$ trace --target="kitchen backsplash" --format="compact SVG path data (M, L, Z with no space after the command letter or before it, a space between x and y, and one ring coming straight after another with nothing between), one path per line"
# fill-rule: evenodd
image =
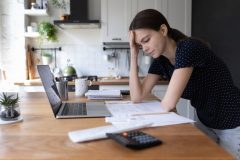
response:
M63 51L57 51L57 66L63 69L63 68L67 66L67 59L70 59L70 63L76 68L78 75L87 75L110 76L114 76L118 75L123 76L129 76L129 70L130 64L129 53L125 50L111 50L103 51L103 46L100 41L101 37L101 29L74 29L70 30L59 30L59 42L54 44L45 46L46 47L53 46L57 47L61 46ZM150 65L145 62L142 54L140 54L139 63L141 63L140 68L140 75L145 75Z
M114 76L118 75L123 76L129 76L129 55L126 50L111 50L103 51L103 48L101 40L101 28L97 29L72 29L64 30L58 29L58 37L59 41L56 43L49 43L42 46L43 47L62 47L62 51L57 51L57 67L60 67L62 69L67 66L67 59L70 59L70 63L75 67L79 76L84 75L110 76ZM1 10L1 14L7 15L8 18L2 19L2 26L1 38L3 38L3 45L1 54L4 60L2 60L2 66L10 73L9 78L14 80L19 79L25 79L25 64L24 37L22 37L24 32L24 25L22 21L20 24L23 25L16 29L13 24L14 20L20 19L23 21L23 14L19 14L11 15L12 12L8 12ZM148 62L148 58L140 54L139 62L140 66L139 70L141 75L145 75L147 73L149 66ZM5 6L9 10L16 8L16 3L19 7L23 4L14 1ZM57 11L52 10L50 12L52 16L45 18L43 18L51 21L56 18L53 16L57 15ZM31 44L35 47L39 47L38 43L36 39L31 39ZM40 56L39 52L35 52L35 53L40 61ZM34 22L38 22L40 19L32 20ZM10 28L5 25L9 24ZM14 38L18 38L16 42ZM115 57L111 56L115 54ZM51 67L54 67L53 63Z

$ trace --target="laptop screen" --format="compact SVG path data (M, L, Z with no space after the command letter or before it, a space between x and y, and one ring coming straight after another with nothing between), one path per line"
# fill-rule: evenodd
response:
M37 65L37 69L41 79L43 85L48 98L49 102L55 115L55 117L61 106L62 102L61 100L58 92L57 89L53 74L52 73L49 66L47 65Z

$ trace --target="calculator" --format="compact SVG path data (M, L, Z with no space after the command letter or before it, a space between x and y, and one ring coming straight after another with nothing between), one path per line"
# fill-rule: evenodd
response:
M127 131L129 132L115 133L106 133L107 137L108 137L116 141L126 147L134 149L141 149L150 147L154 146L159 145L163 142L162 141L153 136L150 135L141 131Z

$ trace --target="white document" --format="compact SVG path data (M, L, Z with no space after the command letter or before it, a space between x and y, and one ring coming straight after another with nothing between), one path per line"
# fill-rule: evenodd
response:
M168 114L164 114L146 115L133 116L127 121L130 123L138 122L147 123L153 123L152 126L153 127L160 126L171 125L187 123L193 123L194 121L192 120L179 115L173 112L169 112Z
M106 101L106 105L111 113L112 113L113 117L106 117L106 121L112 123L112 125L96 127L96 128L85 129L76 131L72 131L68 133L69 138L74 142L79 142L90 141L92 140L106 138L106 133L118 133L138 129L148 127L152 127L170 125L186 123L190 123L195 122L190 119L183 117L172 112L165 112L161 105L160 101L146 101L142 103L134 104L129 101Z
M120 90L88 90L87 94L86 92L85 95L86 96L90 99L122 99L122 96Z
M128 123L119 125L114 125L102 126L94 128L80 130L76 131L72 131L68 133L69 138L74 142L77 143L77 142L81 142L93 140L105 138L107 137L106 134L107 133L118 133L132 130L144 128L153 125L150 123L144 123L140 122L142 123Z
M106 122L112 123L113 124L120 123L124 123L129 122L130 119L132 115L136 114L140 114L161 113L165 113L164 109L162 107L160 102L158 101L145 101L141 103L133 103L130 101L106 101L106 105L108 109L111 112L112 116L113 117L107 117L105 118Z
M121 96L121 94L120 90L88 90L88 92L84 94L87 96L105 96L108 97L106 96L111 97L117 97Z
M133 103L130 101L107 101L105 102L107 107L113 116L113 117L118 116L130 116L134 114L150 113L154 113L158 112L160 113L164 113L165 111L161 105L162 104L158 101L145 101L141 103Z
M133 104L129 101L118 101L121 103L119 103L113 101L109 102L106 102L106 105L113 116L111 117L107 117L105 118L106 122L108 122L115 125L117 124L132 123L152 123L152 127L179 124L186 123L190 123L194 122L193 120L180 116L173 112L165 112L165 111L162 107L160 102L158 101L147 101L142 103L134 104Z

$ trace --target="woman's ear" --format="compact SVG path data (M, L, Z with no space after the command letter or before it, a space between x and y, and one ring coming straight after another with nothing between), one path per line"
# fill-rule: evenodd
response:
M160 30L159 30L162 34L163 36L167 36L168 30L167 26L164 24L163 23L160 27Z

